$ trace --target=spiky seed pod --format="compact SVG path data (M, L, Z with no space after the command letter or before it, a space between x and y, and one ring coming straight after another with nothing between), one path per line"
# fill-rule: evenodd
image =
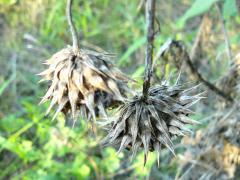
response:
M39 74L44 78L40 81L50 81L51 85L40 103L44 103L48 100L52 100L46 114L48 114L54 105L59 105L53 118L61 111L65 113L71 112L73 118L75 119L80 111L80 114L88 119L95 119L97 115L106 116L106 111L105 109L124 100L125 94L128 90L126 82L130 80L117 69L113 65L110 61L111 54L103 53L87 50L80 49L76 54L71 46L67 48L63 49L52 56L45 64L49 66L48 69Z
M172 136L183 136L189 133L191 131L185 126L188 124L198 124L187 116L193 112L189 108L203 97L199 94L192 96L191 94L197 86L187 89L186 89L185 85L174 85L172 86L162 85L152 87L149 89L147 101L142 99L142 94L135 96L132 100L128 101L120 107L119 112L111 126L108 130L109 130L108 134L103 141L103 145L115 145L120 144L119 152L126 148L132 149L132 159L142 146L144 150L144 164L146 164L148 152L155 150L159 156L160 151L162 146L167 147L174 155L174 150L173 143L171 139Z

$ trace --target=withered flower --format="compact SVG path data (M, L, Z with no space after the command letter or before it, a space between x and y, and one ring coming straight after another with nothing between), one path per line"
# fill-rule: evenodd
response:
M88 119L96 119L97 116L106 116L106 108L111 106L124 100L125 94L128 89L126 83L129 79L118 70L111 62L112 55L104 52L98 52L79 48L79 44L75 28L72 22L71 10L72 0L68 0L67 9L67 15L70 28L72 33L73 45L61 50L52 56L45 64L48 65L48 69L39 74L44 77L42 81L46 80L52 82L41 102L42 104L48 100L52 101L47 111L47 115L56 104L58 107L53 118L61 111L65 114L71 112L73 118L75 123L76 118L79 113L84 117Z
M104 145L113 145L120 144L119 152L126 148L131 149L133 158L141 147L143 147L145 156L144 164L146 164L148 152L155 150L159 154L162 146L167 147L174 155L174 150L173 143L171 139L174 136L183 136L189 134L191 131L185 126L189 124L197 124L198 122L188 117L188 115L194 113L189 108L202 98L201 94L191 95L193 91L197 86L190 88L186 88L185 85L176 85L170 86L163 85L159 86L150 87L148 94L148 98L144 101L142 94L135 96L132 100L128 101L120 107L119 112L115 118L114 122L103 142Z
M126 83L127 79L120 71L116 69L110 61L110 55L93 51L80 49L77 54L74 53L72 48L68 47L53 55L46 63L49 67L48 69L39 74L43 76L43 80L51 81L51 84L46 94L42 99L41 103L51 100L47 113L47 115L55 104L59 105L54 117L61 111L65 113L71 111L73 118L75 118L79 110L83 116L89 119L94 118L94 120L97 115L106 116L105 109L117 102L123 101L125 93L127 89Z

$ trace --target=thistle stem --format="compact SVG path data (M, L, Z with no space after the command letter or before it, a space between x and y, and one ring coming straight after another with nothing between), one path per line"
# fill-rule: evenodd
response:
M67 0L66 14L69 27L72 35L72 39L73 47L74 52L77 52L79 48L79 43L77 34L75 25L73 24L72 17L72 4L73 0Z
M143 98L146 99L148 95L148 91L150 87L150 82L152 74L152 68L153 54L153 50L154 32L154 27L155 9L155 0L147 0L146 3L146 11L145 9L146 16L147 34L147 46L146 51L145 66L144 81L143 85L143 89L142 94L143 92Z

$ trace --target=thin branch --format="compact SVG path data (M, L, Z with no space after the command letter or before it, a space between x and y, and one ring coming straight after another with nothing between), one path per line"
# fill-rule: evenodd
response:
M232 102L233 100L230 95L227 94L213 84L208 81L205 79L203 77L198 71L197 69L192 62L188 54L186 52L184 57L186 57L185 60L191 71L193 75L195 75L199 81L203 82L209 89L213 91L220 96L225 99Z
M76 28L73 23L72 18L72 4L73 0L67 0L66 14L68 22L72 36L73 49L75 53L76 52L77 52L79 48L79 43L77 34L76 29Z
M152 68L153 54L153 50L154 32L154 28L155 10L155 0L147 0L146 3L146 15L147 33L147 46L146 51L145 66L145 70L143 88L143 98L146 99L147 97L148 91L150 86L150 82L152 73Z
M225 42L227 50L228 59L231 61L233 56L232 55L231 47L228 34L227 31L226 27L225 29L225 24L224 20L222 16L221 9L218 3L214 4L216 5L217 12L219 17L222 29L222 30L224 37Z
M174 47L178 48L179 49L178 53L180 54L176 54L177 57L182 58L186 61L186 63L189 67L192 74L200 81L204 83L207 87L218 95L227 100L228 101L232 102L233 100L231 96L217 87L213 84L204 78L200 73L193 63L188 53L185 49L184 45L178 41L175 41L170 39L161 47L158 53L157 53L160 58L166 51L167 50ZM156 60L154 63L155 64Z

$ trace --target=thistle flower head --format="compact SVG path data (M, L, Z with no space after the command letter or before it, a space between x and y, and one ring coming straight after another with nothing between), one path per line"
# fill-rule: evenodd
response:
M128 78L125 76L117 69L113 65L110 61L111 54L101 53L94 51L80 49L78 52L74 52L72 47L63 49L52 56L45 64L49 66L48 69L39 74L43 77L42 81L46 80L52 82L41 102L39 103L43 103L50 99L51 103L47 111L47 115L56 104L58 107L53 118L61 111L66 114L71 112L74 120L79 113L88 119L95 119L97 115L106 116L106 108L124 100L125 93L128 89L126 83Z
M162 147L167 147L174 155L174 149L172 139L171 141L172 136L183 136L191 132L186 126L188 124L194 124L198 123L187 116L193 112L189 108L202 98L201 94L191 95L191 92L197 87L186 89L184 85L176 85L172 86L162 85L149 88L147 99L143 99L141 94L135 96L132 100L128 101L123 105L121 106L113 124L109 129L109 133L103 141L103 145L113 145L120 144L119 152L126 148L131 149L133 158L140 148L144 148L144 164L147 162L147 156L149 151L157 151L158 157Z

